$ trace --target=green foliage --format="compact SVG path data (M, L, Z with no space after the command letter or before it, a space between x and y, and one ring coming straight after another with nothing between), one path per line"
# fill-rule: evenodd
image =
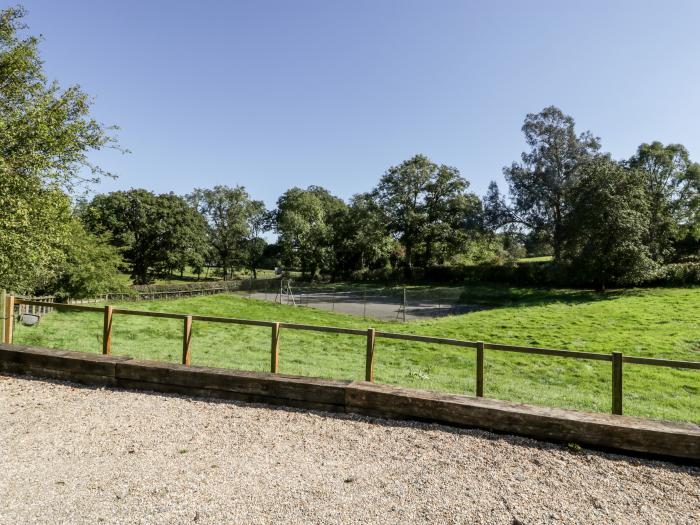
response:
M340 199L332 195L324 188L312 186L307 189L293 188L287 191L278 199L275 220L275 228L278 234L284 262L288 267L299 268L305 277L314 278L318 272L331 273L335 272L337 263L335 250L333 246L338 226L347 214L347 205Z
M629 164L642 177L649 203L650 219L650 227L648 231L646 241L654 258L660 262L669 260L673 253L673 242L688 237L700 239L700 164L691 162L686 148L679 144L670 144L666 146L656 140L654 143L640 145L636 154L630 159Z
M569 207L570 192L580 165L590 159L600 148L599 140L589 132L576 135L574 119L551 105L539 113L527 115L522 129L531 151L524 152L520 163L514 163L503 170L510 189L512 206L508 207L498 193L495 185L490 189L486 200L490 207L489 216L493 225L498 225L518 223L529 229L546 235L552 243L555 259L559 258L564 239L563 227Z
M229 276L229 270L246 266L254 270L263 253L265 244L260 235L269 229L270 219L262 201L253 201L243 187L216 186L211 189L195 189L188 199L194 208L203 216L207 226L208 241L212 249L215 262L222 268L224 280Z
M599 157L581 166L571 189L570 210L563 225L566 232L560 262L569 266L572 282L593 283L601 290L612 284L630 285L641 283L650 279L657 269L645 241L649 228L649 214L647 197L642 178L634 170L629 170L605 157Z
M699 288L664 288L600 293L588 291L477 285L459 288L466 303L494 307L469 314L408 323L385 322L302 307L287 306L230 295L123 304L128 308L360 328L372 326L381 331L411 333L470 340L608 353L619 350L628 355L695 361L700 343L700 320L697 314ZM485 351L485 396L492 398L602 412L610 412L610 363ZM375 354L375 379L381 383L457 393L474 394L475 356L470 349L382 339L378 339ZM625 367L624 406L625 414L700 423L697 371L630 365ZM362 337L282 329L279 367L282 373L359 380L364 376L365 341ZM197 322L193 325L192 364L269 371L270 331L266 328ZM178 320L115 316L112 347L114 354L179 363L182 350L182 323ZM17 343L100 352L101 314L70 312L46 316L37 327L18 326L15 335Z
M89 230L99 235L108 234L117 248L121 249L130 266L131 276L138 285L150 282L155 276L164 274L174 269L182 269L189 264L202 266L201 254L206 252L206 232L203 218L195 209L191 208L183 198L172 194L156 195L149 191L140 188L98 195L82 210L81 217Z
M114 145L114 139L105 128L89 116L90 104L89 97L76 86L61 90L57 83L47 81L38 50L39 39L19 35L24 28L21 22L24 12L22 8L7 8L0 12L0 287L23 293L45 286L55 278L66 258L64 249L68 244L71 228L70 200L61 189L69 189L86 180L82 174L86 170L96 177L105 173L87 160L88 152Z
M359 279L366 278L375 272L384 270L390 265L391 255L395 247L396 242L389 234L382 214L374 195L369 193L354 195L349 205L346 216L336 223L334 250L337 254L338 269L343 276L353 275Z
M415 263L417 250L422 252L421 267L436 262L441 263L460 250L473 231L480 228L481 203L477 196L466 192L469 185L456 168L436 164L423 155L417 155L397 166L389 168L380 181L375 191L376 198L385 220L388 231L398 239L403 247L404 268L409 276Z
M18 293L30 293L35 289L48 286L55 278L65 260L65 247L69 244L71 230L70 225L71 220L70 201L62 191L54 187L44 185L38 177L20 175L4 168L0 159L0 255L0 288L6 288Z
M70 222L70 235L65 251L65 260L58 271L56 280L49 285L46 292L77 298L88 298L112 292L126 292L126 283L120 277L120 269L125 264L118 250L110 244L109 236L99 236L89 233L77 219Z

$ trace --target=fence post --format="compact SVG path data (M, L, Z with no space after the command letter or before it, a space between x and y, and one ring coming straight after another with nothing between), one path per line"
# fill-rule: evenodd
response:
M184 319L183 346L182 364L188 366L190 365L191 359L191 348L192 326L192 315L187 315Z
M5 310L7 293L5 289L1 289L0 292L0 342L4 343L5 339L5 322L6 312Z
M366 358L366 363L365 380L369 382L374 382L374 353L376 337L376 330L373 328L368 328L367 331Z
M14 310L14 301L15 299L13 295L7 294L5 301L5 316L4 323L5 329L4 338L4 342L8 344L12 344L13 340L13 332Z
M406 296L406 289L404 286L403 291L403 321L405 324L406 320L406 309L407 305Z
M483 341L477 341L476 362L476 397L484 397L484 347L485 345Z
M113 314L112 310L112 306L106 305L104 308L103 335L103 344L102 353L106 355L111 353L111 346L112 324Z
M612 352L612 414L623 415L623 354L620 352Z
M280 326L280 322L276 322L272 325L271 340L271 373L278 373L279 361L279 346Z

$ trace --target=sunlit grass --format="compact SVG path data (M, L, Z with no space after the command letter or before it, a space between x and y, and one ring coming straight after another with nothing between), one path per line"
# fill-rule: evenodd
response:
M370 326L387 331L405 332L453 338L607 353L618 351L633 355L685 360L700 360L700 287L644 289L602 293L567 290L549 290L478 285L458 291L464 301L494 308L465 315L407 323L376 321L304 307L285 306L229 294L172 300L122 304L127 308L362 328ZM531 403L606 412L610 410L610 363L486 351L485 393L489 397ZM378 339L374 375L378 382L457 393L473 393L475 386L474 350L436 345ZM698 372L627 364L625 368L625 414L700 422L700 376ZM280 372L343 379L363 379L365 340L361 337L282 329L281 339ZM269 370L270 328L195 322L193 326L192 364L262 371ZM179 363L182 350L182 321L115 315L112 347L114 354ZM18 326L14 335L16 343L93 352L101 351L102 315L66 311L47 315L37 327Z

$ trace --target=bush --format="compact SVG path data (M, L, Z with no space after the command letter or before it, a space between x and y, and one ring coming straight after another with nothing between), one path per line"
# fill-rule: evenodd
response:
M684 263L674 263L665 265L658 270L655 278L648 284L674 286L690 285L695 284L700 285L700 262L688 262Z
M422 277L424 281L445 283L452 282L489 282L515 285L544 286L555 284L560 280L560 273L554 263L548 262L524 263L517 263L509 265L488 264L452 267L442 266L429 267L424 272Z

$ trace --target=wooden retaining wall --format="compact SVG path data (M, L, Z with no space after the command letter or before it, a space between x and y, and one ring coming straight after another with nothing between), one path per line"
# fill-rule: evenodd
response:
M85 383L218 398L339 412L352 412L388 418L406 418L519 435L555 442L573 442L583 445L629 452L650 454L696 462L700 461L700 427L690 424L664 422L627 416L584 412L535 406L462 395L444 394L357 381L344 381L171 364L137 360L124 356L102 355L4 344L0 344L0 371L49 377Z

